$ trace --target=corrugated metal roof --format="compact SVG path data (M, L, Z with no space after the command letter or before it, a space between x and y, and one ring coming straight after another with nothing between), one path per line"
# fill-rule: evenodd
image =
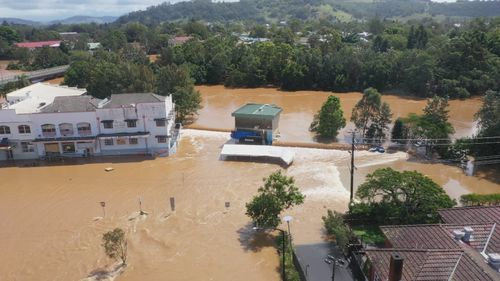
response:
M251 103L244 105L232 113L232 116L239 117L263 117L272 118L276 116L282 112L282 108L272 104L258 104Z

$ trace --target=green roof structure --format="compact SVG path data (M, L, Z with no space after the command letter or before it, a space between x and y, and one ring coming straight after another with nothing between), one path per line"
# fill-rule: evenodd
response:
M250 103L241 107L232 113L232 116L237 117L260 118L272 119L278 115L282 112L282 108L272 104L258 104Z

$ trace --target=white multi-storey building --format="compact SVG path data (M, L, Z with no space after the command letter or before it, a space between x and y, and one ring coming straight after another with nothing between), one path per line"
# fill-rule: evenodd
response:
M149 93L125 94L113 95L107 99L101 100L83 94L78 95L70 89L66 88L70 94L65 96L61 94L52 98L51 102L42 104L24 99L18 103L25 103L21 107L16 103L12 103L5 109L0 110L0 160L15 159L26 159L47 158L64 156L71 157L86 157L96 155L127 155L136 154L143 155L166 156L174 153L176 149L179 129L175 123L175 110L171 96L164 97ZM16 108L22 107L22 113L18 113ZM25 104L32 104L31 109Z

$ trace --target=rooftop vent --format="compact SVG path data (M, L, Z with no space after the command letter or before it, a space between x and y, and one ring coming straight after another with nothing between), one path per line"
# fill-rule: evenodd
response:
M453 233L455 239L460 240L464 237L465 233L461 230L454 230Z
M500 254L498 253L492 253L488 254L488 263L497 270L499 270L500 268Z
M473 231L472 227L464 227L463 232L464 230L464 235L462 239L465 242L471 242L469 241L473 240L472 235L474 231Z
M390 259L389 274L388 281L398 281L402 280L403 264L404 260L403 257L396 253L392 253Z

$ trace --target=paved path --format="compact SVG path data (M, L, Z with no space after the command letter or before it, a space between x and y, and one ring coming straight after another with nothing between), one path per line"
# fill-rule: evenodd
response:
M324 261L327 255L331 255L337 258L344 258L337 246L334 246L330 243L318 243L318 244L296 245L295 250L296 254L304 273L307 273L306 278L307 281L332 281L332 275L333 263L329 264ZM335 281L355 281L350 270L346 262L345 266L338 265L336 268L335 277Z

